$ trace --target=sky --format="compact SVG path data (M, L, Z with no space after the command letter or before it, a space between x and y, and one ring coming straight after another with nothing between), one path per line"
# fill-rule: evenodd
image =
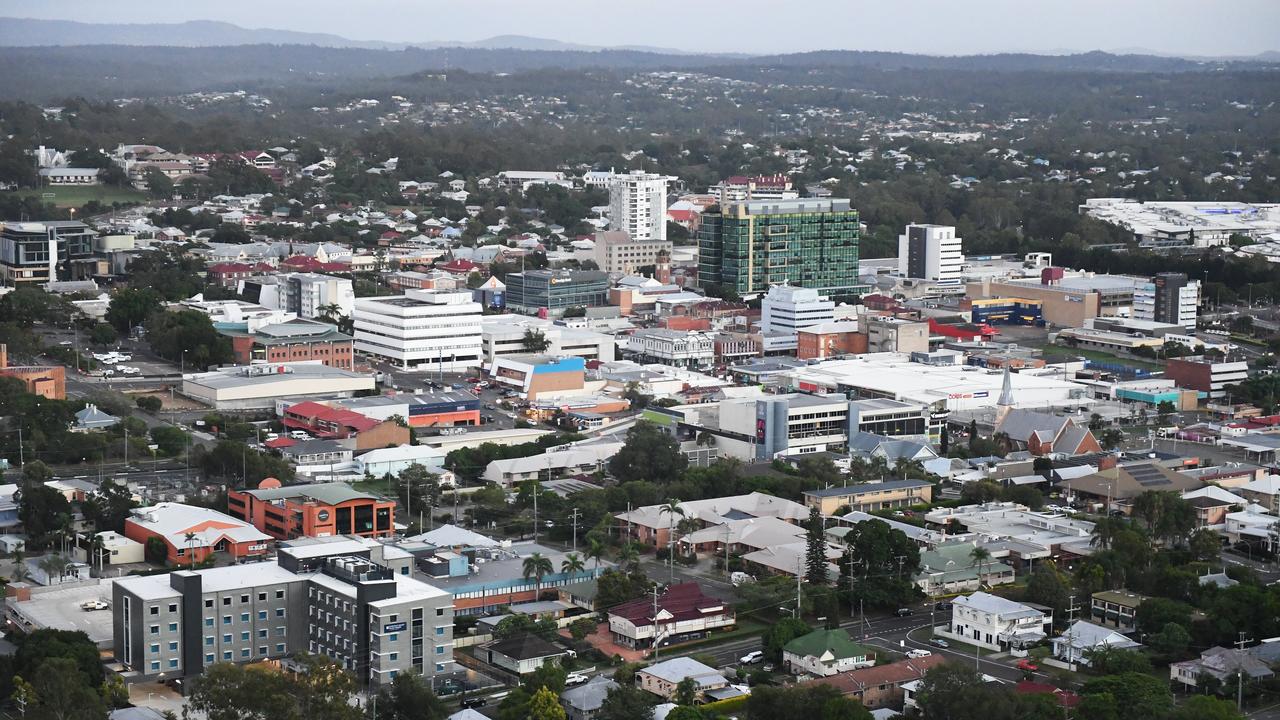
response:
M371 0L0 0L0 17L21 17L109 23L145 23L218 20L246 27L332 33L353 39L396 42L471 41L509 33L594 45L646 45L701 52L778 53L828 49L883 50L942 55L1006 52L1145 51L1186 56L1235 56L1280 49L1280 0L802 0L792 3L769 0L691 3L668 0Z

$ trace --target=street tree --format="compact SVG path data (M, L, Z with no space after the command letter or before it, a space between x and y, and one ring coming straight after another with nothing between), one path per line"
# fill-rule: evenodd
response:
M680 449L677 441L652 423L640 420L628 430L624 444L610 460L608 467L610 473L621 482L647 480L660 484L667 484L679 478L688 465L687 459Z

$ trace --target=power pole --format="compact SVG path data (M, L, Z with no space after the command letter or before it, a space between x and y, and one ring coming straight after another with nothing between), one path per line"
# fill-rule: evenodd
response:
M653 652L653 658L656 662L658 658L659 646L658 597L658 590L656 586L651 589L653 596L653 617L654 629Z
M1069 615L1068 626L1068 656L1067 660L1070 665L1074 658L1073 634L1074 618L1074 613L1080 609L1075 603L1075 596L1070 594L1067 611Z
M535 544L538 542L538 518L537 499L539 492L540 482L535 476L533 488L533 512L534 516L533 531L533 539Z
M1236 660L1237 668L1237 710L1242 713L1243 679L1244 672L1238 656ZM1239 634L1239 639L1236 644L1240 653L1243 653L1244 645L1253 640L1245 638L1245 634L1242 630Z
M803 556L797 558L796 588L796 605L793 617L798 619L801 605L801 584L803 576L803 563L804 559Z
M576 529L580 513L579 508L575 507L570 516L572 527L572 551L576 554Z
M19 426L17 430L19 437L19 466L20 470L25 464L24 457L24 447L22 426Z

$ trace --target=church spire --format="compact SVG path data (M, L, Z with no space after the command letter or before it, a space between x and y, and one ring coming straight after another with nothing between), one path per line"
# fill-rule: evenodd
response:
M1013 398L1010 368L1006 365L1004 369L1001 394L998 400L998 406L1011 407L1014 403Z

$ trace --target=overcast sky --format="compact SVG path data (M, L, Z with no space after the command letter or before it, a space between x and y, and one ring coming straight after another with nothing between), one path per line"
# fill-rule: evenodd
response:
M502 34L519 34L594 45L652 45L693 51L766 53L829 49L886 50L938 54L1146 49L1170 55L1248 55L1280 48L1280 0L800 0L794 3L765 0L721 2L586 0L199 0L0 0L0 16L124 23L177 22L196 19L219 20L247 27L333 33L356 39L400 42L471 41Z

